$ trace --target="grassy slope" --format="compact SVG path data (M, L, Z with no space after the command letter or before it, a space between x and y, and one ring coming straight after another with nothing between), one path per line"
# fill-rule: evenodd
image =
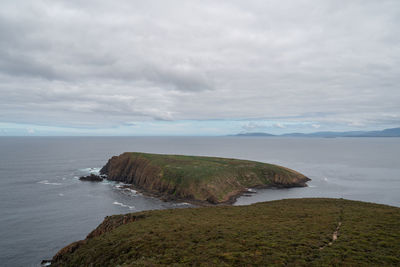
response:
M253 172L261 175L262 171L285 175L289 175L294 172L290 170L276 165L252 161L225 158L177 155L147 154L149 153L137 153L131 152L132 156L138 155L147 158L152 162L164 168L165 172L164 178L170 180L180 183L179 178L184 176L186 180L181 182L203 181L208 182L214 179L215 176L228 177L232 175L236 175L240 172L246 173L249 172ZM242 182L246 182L245 177L237 176ZM180 174L177 178L176 174Z
M132 215L142 217L133 222L127 223L101 235L88 239L72 253L63 254L56 266L164 266L195 265L199 266L266 265L332 266L337 265L344 266L400 266L400 209L389 206L337 199L294 199L260 203L248 206L224 206L139 212ZM339 222L341 222L338 238L332 245L328 245ZM121 221L122 215L111 216L108 221Z
M216 202L224 202L230 200L228 199L249 187L274 185L289 186L298 186L305 183L308 179L303 175L287 168L271 164L252 161L233 159L210 157L152 154L132 152L130 153L125 153L112 160L117 161L119 157L122 160L130 157L131 162L141 162L147 160L145 169L149 170L151 166L159 168L160 172L154 171L148 177L155 173L159 173L162 180L172 192L172 194L177 193L184 195L192 194L193 199L203 201L210 197ZM120 168L120 164L115 168Z

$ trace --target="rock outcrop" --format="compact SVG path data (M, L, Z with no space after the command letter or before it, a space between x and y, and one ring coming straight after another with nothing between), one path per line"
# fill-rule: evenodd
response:
M94 174L91 174L87 176L83 176L79 178L79 180L83 181L98 182L104 181L103 180L103 178L99 176Z

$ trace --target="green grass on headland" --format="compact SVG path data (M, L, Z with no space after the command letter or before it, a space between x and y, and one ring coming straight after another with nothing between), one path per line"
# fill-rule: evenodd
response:
M55 257L54 266L287 266L400 266L400 208L382 205L337 199L293 199L260 203L247 206L225 206L149 211L108 217L102 225L86 240L71 246ZM333 241L333 234L337 229L337 240Z

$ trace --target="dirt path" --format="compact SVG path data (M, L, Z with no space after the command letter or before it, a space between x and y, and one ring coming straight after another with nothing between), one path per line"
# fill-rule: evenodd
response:
M335 230L332 235L332 241L325 245L320 247L319 249L322 250L327 246L331 246L333 243L333 242L337 240L340 228L342 224L342 222L340 221L337 226Z

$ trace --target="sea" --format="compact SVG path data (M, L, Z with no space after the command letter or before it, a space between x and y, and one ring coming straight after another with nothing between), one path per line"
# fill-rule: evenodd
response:
M224 157L252 160L282 165L298 171L312 179L305 188L278 189L260 189L249 196L241 196L234 205L245 205L257 202L291 198L318 197L343 198L385 204L400 207L400 138L291 138L269 137L0 137L0 266L39 266L42 259L50 259L59 250L73 241L84 239L106 216L147 210L191 207L189 203L171 202L164 202L156 198L145 196L133 190L124 188L122 184L104 181L99 183L83 182L79 180L80 176L98 172L110 157L126 152L140 152Z

